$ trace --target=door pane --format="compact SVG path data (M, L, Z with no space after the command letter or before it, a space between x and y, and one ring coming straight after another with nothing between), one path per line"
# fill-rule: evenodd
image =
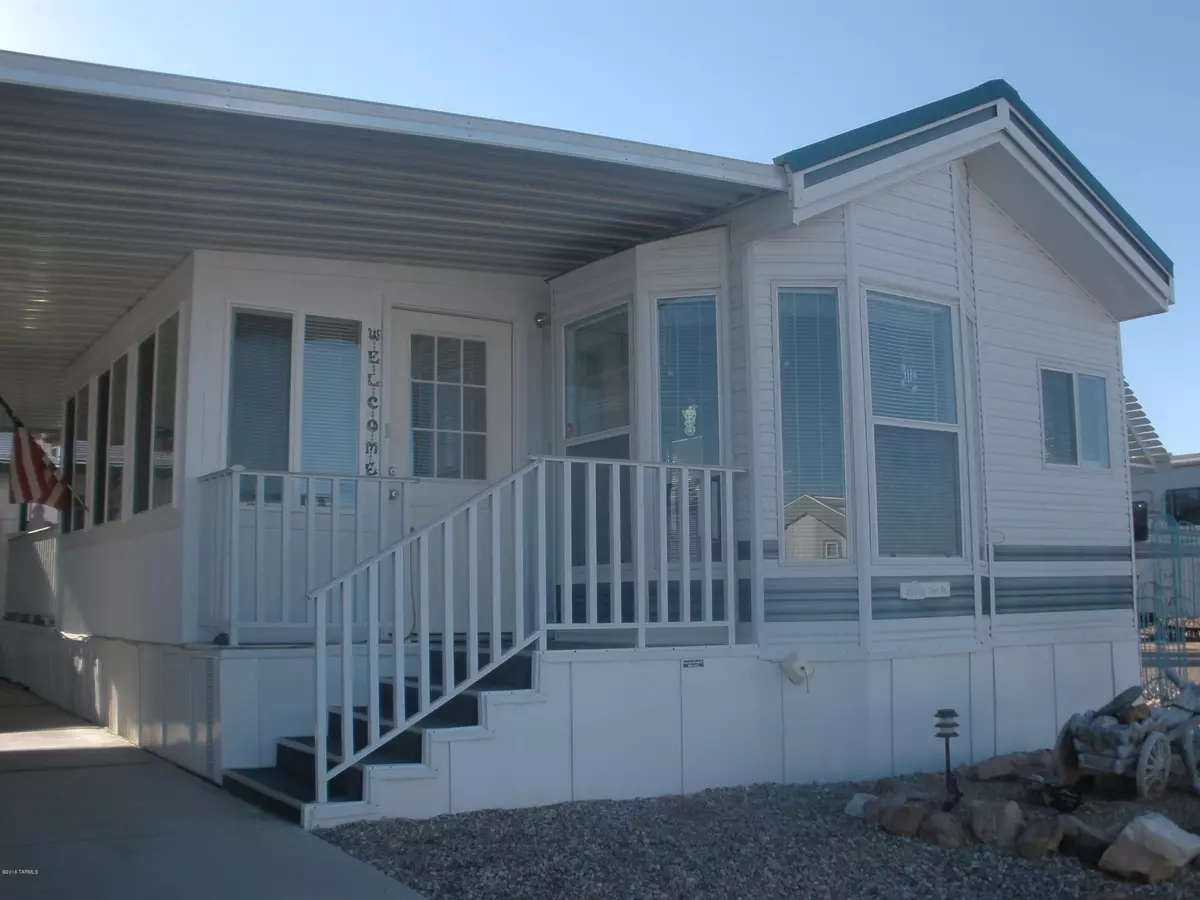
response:
M568 326L565 330L566 421L566 437L570 439L629 426L629 317L627 307L586 321Z
M484 480L487 476L487 432L486 344L481 341L413 334L409 340L412 354L410 386L410 428L412 432L412 475L422 477Z

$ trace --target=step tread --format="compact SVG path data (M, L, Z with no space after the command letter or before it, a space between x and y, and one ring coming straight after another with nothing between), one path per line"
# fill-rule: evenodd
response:
M315 784L313 780L300 778L276 767L264 767L262 768L237 768L226 770L227 774L236 775L241 783L262 788L279 799L297 806L307 803L315 802ZM347 795L337 794L331 791L328 799L332 802L347 802L353 799Z
M355 766L374 765L420 764L420 760L409 759L400 749L389 742L353 765ZM301 746L307 751L315 754L315 739L311 736L298 736L285 738L291 742ZM341 751L340 741L331 741L328 750L329 754L340 759ZM415 727L409 731L416 731Z

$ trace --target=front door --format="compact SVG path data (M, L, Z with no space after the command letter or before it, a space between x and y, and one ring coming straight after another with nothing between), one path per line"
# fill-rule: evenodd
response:
M422 527L513 471L512 328L509 323L395 309L392 314L392 396L388 434L390 463L397 476L413 476L420 481L406 486L405 531Z

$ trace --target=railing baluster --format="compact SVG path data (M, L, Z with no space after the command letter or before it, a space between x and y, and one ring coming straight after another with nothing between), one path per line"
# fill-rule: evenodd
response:
M306 591L312 591L316 585L316 516L315 480L311 476L303 478L304 492L306 507L305 526L306 566ZM305 615L309 614L306 607Z
M658 624L664 624L670 622L669 611L669 559L668 555L669 545L668 541L669 523L669 496L670 490L669 471L666 466L656 467L657 477L657 487L659 499L658 533L659 555L659 588L657 601L658 611Z
M514 646L523 642L525 631L525 537L523 479L518 477L512 483L513 508L513 535L514 557L513 563L514 577Z
M489 499L491 559L491 606L489 646L489 662L496 662L501 652L501 605L502 589L501 546L501 516L499 492L494 492Z
M454 607L455 603L454 588L453 544L453 523L456 516L451 516L443 524L443 588L442 592L443 614L442 646L443 680L443 696L452 691L456 683L455 671L454 622Z
M293 618L290 608L291 574L290 564L291 554L292 493L289 476L281 476L281 522L280 543L281 551L280 576L281 619L285 623L291 623Z
M230 481L231 485L229 508L229 605L229 642L231 646L236 646L238 642L240 607L240 488L241 475L235 470Z
M572 534L571 465L570 461L562 461L563 474L562 483L562 520L561 527L563 552L562 565L562 585L560 591L560 619L563 624L573 624L573 601L574 597L573 584Z
M701 557L703 569L702 596L703 609L702 613L703 619L706 623L713 621L713 583L712 560L712 521L711 470L706 468L701 470L702 486L702 503L699 516L701 547Z
M265 555L264 550L265 536L264 509L265 499L264 476L257 473L254 477L254 524L255 596L254 600L256 623L261 624L266 621L265 608L266 597L265 576Z
M723 502L722 507L723 530L722 545L722 560L725 565L725 577L726 581L724 590L725 616L728 626L728 641L731 646L736 640L738 584L736 568L737 548L735 538L733 514L733 474L727 471L722 473Z
M354 666L351 616L354 598L353 579L348 577L341 582L341 652L342 674L342 755L345 759L354 753Z
M540 634L539 649L545 649L545 628L549 595L548 590L546 499L546 462L538 463L536 479L537 535L537 570L538 588L535 592L535 597L539 606L536 621L536 626Z
M353 561L356 566L364 557L362 546L364 535L364 518L361 492L357 481L351 481L350 485L354 490L354 503L352 508L354 521L354 540Z
M467 566L468 588L467 608L468 612L467 633L467 677L472 679L477 675L479 658L478 633L478 605L479 601L478 590L478 538L477 505L473 504L467 509Z
M314 645L315 661L315 720L314 737L316 792L316 802L327 802L328 788L326 777L328 765L327 751L328 741L327 665L328 661L326 618L329 590L318 592L315 603L316 628Z
M430 670L430 612L429 543L429 534L422 534L417 538L418 552L418 635L419 651L418 696L419 711L423 712L430 706L430 683L432 674Z
M623 583L621 565L621 514L620 481L622 465L615 463L610 466L610 612L610 622L621 623L623 619Z
M587 623L595 625L598 621L597 608L597 516L596 463L590 461L585 464L586 468L586 511L585 515L586 577Z
M407 547L393 551L391 555L393 566L393 675L394 682L393 693L393 723L397 726L405 720L405 678L406 672L405 661L405 589L406 585L404 560L409 551Z
M647 582L646 559L645 503L643 484L645 468L642 464L636 464L632 469L631 473L633 480L633 530L631 551L634 561L635 603L635 621L638 625L637 634L637 647L645 647L645 626L647 619L648 586Z
M330 485L331 490L330 499L330 569L329 578L337 578L341 573L339 562L340 525L339 520L339 510L337 500L338 483L336 478L330 478Z
M380 679L379 612L379 563L374 563L367 569L368 595L367 611L368 625L368 675L367 694L368 718L368 738L370 744L376 742L380 734L380 716L379 701Z
M691 594L690 565L691 561L690 544L690 470L685 466L680 468L681 501L680 508L680 622L691 622Z

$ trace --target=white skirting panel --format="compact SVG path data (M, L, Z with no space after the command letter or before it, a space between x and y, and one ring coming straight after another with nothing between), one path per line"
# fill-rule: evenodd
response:
M189 770L215 780L219 777L218 734L218 698L216 692L216 659L212 653L178 646L93 637L68 637L51 628L3 622L0 626L0 676L24 685L39 696Z

